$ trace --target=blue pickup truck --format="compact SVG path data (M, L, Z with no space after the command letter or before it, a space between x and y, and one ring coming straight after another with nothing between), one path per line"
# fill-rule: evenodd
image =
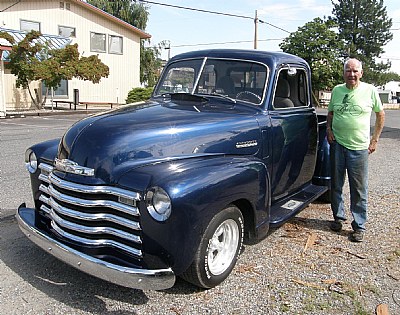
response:
M129 105L81 120L73 125L61 138L35 145L26 150L26 164L30 175L35 208L29 208L23 203L16 212L20 228L33 242L59 259L82 271L119 285L141 289L165 289L173 286L178 276L202 288L211 288L221 283L232 272L243 245L264 239L270 227L282 224L318 198L328 195L330 183L329 148L325 133L326 116L317 114L311 100L310 68L302 58L283 53L248 50L232 50L225 49L189 52L175 56L167 63L149 101L140 105Z

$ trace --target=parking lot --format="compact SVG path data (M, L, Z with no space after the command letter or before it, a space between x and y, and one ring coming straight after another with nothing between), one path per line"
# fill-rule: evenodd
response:
M316 203L312 205L287 224L274 231L260 243L246 246L232 275L221 286L208 290L201 290L181 280L171 289L159 291L129 289L110 284L82 273L60 262L35 246L19 231L14 216L17 207L25 201L29 207L33 205L28 174L24 165L24 153L27 147L38 142L61 137L68 126L87 115L81 112L70 115L36 116L0 120L0 314L240 314L373 314L379 304L388 304L391 315L400 313L400 176L400 110L387 110L385 127L379 142L378 151L370 156L370 219L366 241L361 244L352 244L347 239L345 230L341 236L329 231L328 222L331 218L329 205ZM310 237L316 238L311 247L306 246Z

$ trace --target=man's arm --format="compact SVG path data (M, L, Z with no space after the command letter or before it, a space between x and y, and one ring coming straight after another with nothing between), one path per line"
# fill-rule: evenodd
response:
M368 149L369 153L372 153L376 151L377 143L378 141L384 126L385 117L385 113L384 110L379 111L381 112L376 112L376 119L375 123L374 130L372 137L370 141L369 147Z
M328 142L331 144L334 140L335 142L335 138L332 130L332 126L333 116L334 115L333 111L329 111L327 117L327 122L326 126L327 132L327 136Z

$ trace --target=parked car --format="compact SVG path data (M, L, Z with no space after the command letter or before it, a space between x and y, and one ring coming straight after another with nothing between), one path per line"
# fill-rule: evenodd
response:
M207 50L186 53L173 57L166 66L149 102L141 106L128 106L83 119L72 126L61 138L31 146L26 153L26 162L30 175L35 208L27 208L24 204L19 207L17 217L21 230L34 242L49 253L70 265L92 275L123 286L141 289L164 289L173 286L177 275L202 288L211 288L221 283L232 272L241 250L243 241L259 241L265 238L270 227L281 225L319 197L327 195L330 183L329 166L329 146L326 140L326 117L317 113L311 102L311 78L309 66L304 60L293 55L252 50ZM171 93L171 86L180 86L179 93Z

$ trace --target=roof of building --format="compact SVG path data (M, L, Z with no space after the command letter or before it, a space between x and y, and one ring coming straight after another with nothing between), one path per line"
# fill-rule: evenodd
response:
M128 23L104 11L82 0L71 0L74 2L79 5L84 7L93 12L102 16L107 19L111 20L116 23L124 27L133 31L139 35L141 39L146 39L151 38L151 35Z
M147 39L151 38L151 35L140 29L114 16L90 4L83 0L70 0L71 2L76 4L90 11L103 17L104 18L114 22L115 23L135 33L142 39Z
M33 41L33 44L37 42L43 44L47 44L50 49L58 49L62 48L71 43L71 40L72 39L60 36L43 34L37 39ZM0 26L0 32L5 32L12 36L15 40L15 44L21 41L26 37L27 32L23 31L9 29L1 28ZM12 44L6 40L0 37L0 46L1 60L7 61L9 53L8 51L12 49Z

